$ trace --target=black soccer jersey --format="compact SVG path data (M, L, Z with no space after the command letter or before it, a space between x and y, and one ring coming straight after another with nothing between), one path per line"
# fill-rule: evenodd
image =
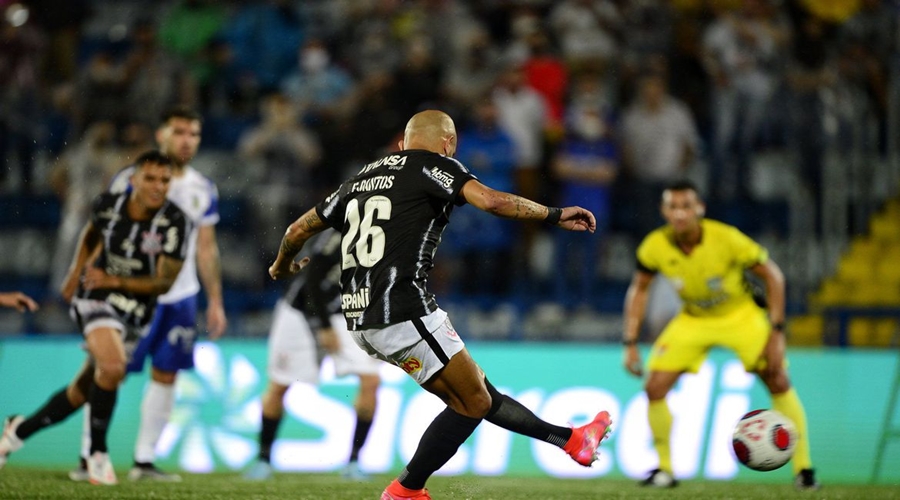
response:
M433 267L433 258L453 207L465 203L458 195L463 185L474 177L465 166L451 158L424 150L406 150L387 156L365 166L316 207L318 214L327 224L341 231L342 285L341 305L350 330L380 327L425 316L438 308L435 299L426 287L428 273Z
M103 193L94 199L90 222L100 231L102 240L102 251L94 266L103 269L107 274L126 277L152 276L156 274L157 259L161 254L184 261L187 249L187 235L190 228L184 213L169 200L149 219L141 221L132 220L127 213L127 201L130 193ZM99 289L89 290L80 289L78 296L85 299L105 301L115 308L126 325L142 327L150 321L156 302L156 296L135 294L118 290Z
M341 234L335 231L330 230L318 237L312 249L310 261L301 273L297 274L284 297L285 301L293 308L304 313L310 326L314 330L329 325L331 315L341 312L340 287L341 263L342 259L340 250Z

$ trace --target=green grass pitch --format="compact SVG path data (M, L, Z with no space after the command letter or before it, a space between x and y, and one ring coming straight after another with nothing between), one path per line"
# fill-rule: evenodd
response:
M128 483L123 470L119 472L121 484L113 487L103 487L71 482L64 470L27 468L11 465L0 471L0 499L72 500L131 499L200 500L231 499L352 500L378 499L383 488L393 477L376 475L371 482L348 482L333 474L276 474L272 480L265 482L246 482L237 474L185 475L183 483ZM677 488L670 490L651 490L639 487L633 481L600 479L586 480L573 480L527 477L494 477L459 476L455 477L433 477L428 486L434 500L562 500L585 499L773 499L900 499L900 485L847 485L827 484L818 492L796 492L790 484L761 484L742 482L685 481Z

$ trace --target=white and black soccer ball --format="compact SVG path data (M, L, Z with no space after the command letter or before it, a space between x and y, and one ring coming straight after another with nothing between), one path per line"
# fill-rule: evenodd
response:
M745 414L736 425L733 436L733 450L738 461L749 468L758 471L770 471L780 468L790 460L793 454L798 436L795 426L792 421L782 414L776 411L767 409L758 409Z

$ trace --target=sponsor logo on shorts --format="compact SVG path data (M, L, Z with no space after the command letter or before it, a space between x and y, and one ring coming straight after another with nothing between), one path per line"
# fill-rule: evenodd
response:
M404 371L408 374L412 374L418 371L422 368L422 363L418 358L414 357L410 357L400 363L398 366Z

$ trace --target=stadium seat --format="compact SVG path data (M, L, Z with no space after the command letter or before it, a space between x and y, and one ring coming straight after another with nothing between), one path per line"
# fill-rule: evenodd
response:
M820 315L801 315L790 318L787 323L788 341L792 346L802 346L821 345L823 341L824 323L824 318Z

